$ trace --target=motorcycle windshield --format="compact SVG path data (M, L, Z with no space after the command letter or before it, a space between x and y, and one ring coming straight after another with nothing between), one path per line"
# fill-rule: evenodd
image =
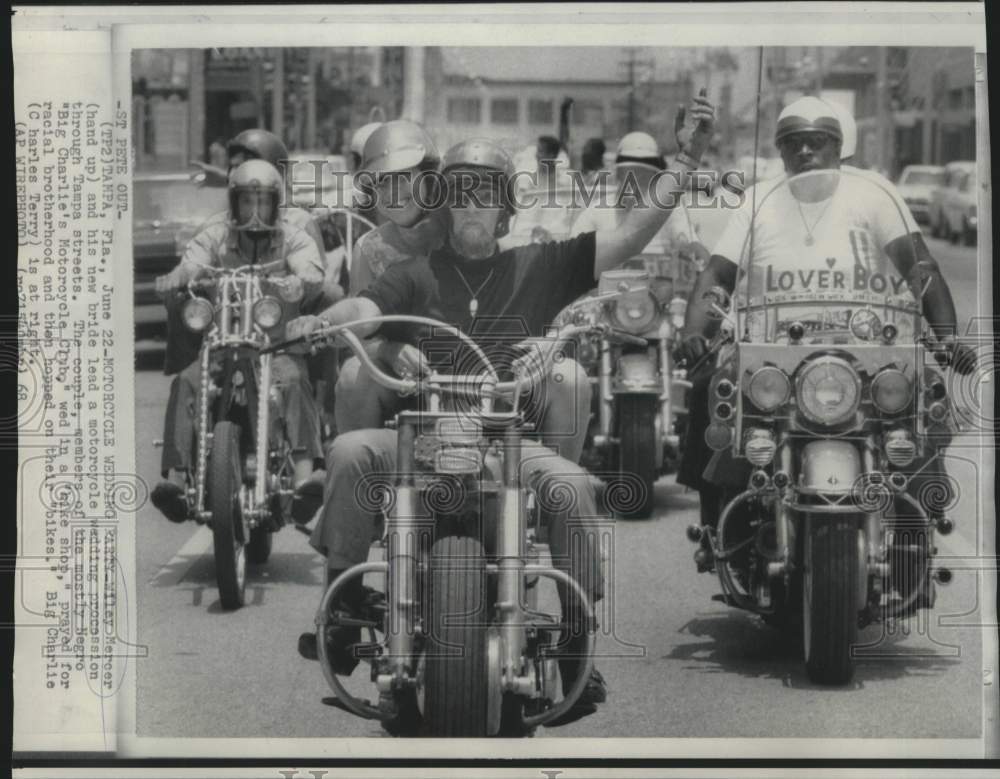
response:
M792 325L801 325L803 344L849 344L881 342L892 325L898 343L913 343L922 330L918 295L896 265L901 257L905 268L913 265L920 231L901 196L888 180L870 171L845 166L834 170L811 170L791 177L785 174L761 182L747 190L743 204L733 214L714 252L740 264L740 274L734 296L737 339L760 343L785 343Z

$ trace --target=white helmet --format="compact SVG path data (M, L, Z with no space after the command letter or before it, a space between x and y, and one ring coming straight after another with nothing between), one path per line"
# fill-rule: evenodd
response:
M359 158L363 157L364 145L373 132L381 126L382 122L373 122L364 125L354 132L351 140L350 147L351 152L357 154Z
M615 154L615 165L631 162L636 163L649 163L661 169L665 166L659 145L650 133L632 132L624 136L618 143L618 149Z

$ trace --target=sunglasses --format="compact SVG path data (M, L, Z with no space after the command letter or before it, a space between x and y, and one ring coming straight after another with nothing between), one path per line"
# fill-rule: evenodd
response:
M779 148L786 150L798 150L807 145L812 151L821 151L833 142L833 138L825 133L819 132L803 132L801 133L794 133L784 137L779 142Z

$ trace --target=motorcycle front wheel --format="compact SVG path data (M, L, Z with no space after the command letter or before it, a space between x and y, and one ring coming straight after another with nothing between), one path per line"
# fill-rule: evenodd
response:
M851 681L855 669L851 651L858 637L859 544L858 520L852 516L811 519L804 538L803 605L803 635L806 669L811 682L827 685L844 685Z
M657 476L655 447L659 444L656 438L656 416L659 410L657 396L649 394L622 394L617 396L619 471L624 483L640 490L633 498L629 495L615 513L623 519L639 519L651 517L654 506L653 486Z
M246 558L243 536L240 497L242 482L242 458L239 445L240 431L237 425L228 421L220 421L215 425L209 463L209 504L211 512L211 526L213 534L216 576L222 608L228 610L238 609L245 604Z
M487 737L488 710L487 615L483 607L483 596L486 588L485 559L482 545L472 537L448 536L435 541L430 557L430 593L427 618L428 634L425 646L423 690L423 707L424 735L431 737Z

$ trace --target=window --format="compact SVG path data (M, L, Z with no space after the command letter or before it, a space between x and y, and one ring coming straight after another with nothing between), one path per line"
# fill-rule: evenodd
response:
M469 124L479 124L481 121L481 101L477 98L448 98L447 111L448 121L452 123Z
M530 99L528 105L529 123L540 125L551 125L553 122L553 104L551 100Z
M948 109L958 109L962 108L963 100L963 90L959 88L949 90L948 97Z
M515 98L503 98L491 100L491 121L496 124L518 124L518 100Z
M573 111L573 124L578 125L603 127L604 121L604 115L603 106L600 102L592 101L579 101L574 104Z

